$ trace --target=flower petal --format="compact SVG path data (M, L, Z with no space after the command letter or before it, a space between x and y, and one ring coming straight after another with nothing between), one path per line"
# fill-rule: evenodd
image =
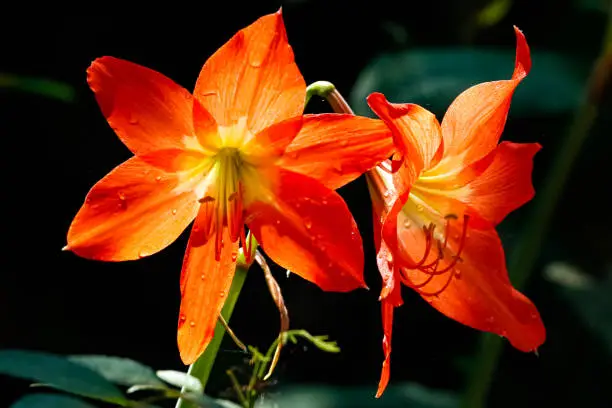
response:
M418 287L418 291L425 300L438 310L452 319L479 330L495 333L508 339L513 346L522 351L533 351L545 341L545 330L537 310L531 301L513 287L508 277L503 249L499 238L493 226L484 229L485 221L481 220L476 223L479 228L469 228L464 247L460 254L461 261L457 262L454 268L443 274L434 276L431 280L427 279L428 275L418 270L403 270ZM463 226L463 220L457 220L451 224L449 235L449 247L455 249L460 245L459 240ZM405 251L422 251L424 243L410 242L403 240ZM415 240L420 236L423 241L425 234L415 235Z
M395 145L399 151L403 154L408 166L411 166L416 174L433 166L440 159L442 137L439 123L433 114L418 105L412 104L395 104L388 102L382 93L373 93L368 96L367 101L372 110L388 125L392 132Z
M229 126L237 122L242 117L246 117L248 129L255 134L273 124L302 114L304 106L306 84L294 61L293 52L288 42L280 9L277 13L266 15L236 34L212 56L208 60L203 67L196 84L194 94L206 110L210 112L220 126Z
M292 171L307 175L321 182L326 186L334 190L355 179L378 163L388 158L393 153L394 147L390 132L384 122L368 118L344 114L322 114L318 115L305 115L302 129L289 145L286 150L278 165Z
M481 83L472 87L460 94L450 106L442 122L442 132L444 140L444 157L437 169L440 174L450 171L454 168L466 166L485 156L497 146L499 139L504 128L512 96L517 86L530 70L531 64L529 49L524 36L515 26L517 41L515 69L511 80L505 80Z
M90 87L94 92L102 112L123 143L135 154L144 154L155 150L185 148L184 139L193 137L192 113L193 97L189 92L160 73L131 62L111 57L103 57L95 60L87 70L87 79Z
M363 251L361 238L359 231L347 206L340 196L317 181L301 174L276 168L273 175L271 170L268 178L273 184L269 190L245 200L247 224L267 254L278 264L312 282L327 291L348 291L365 286L363 278Z
M281 158L287 147L300 131L303 125L303 116L298 116L272 125L258 133L240 149L248 155L250 161L266 164L272 163Z
M201 231L212 222L207 218L212 215L203 209L197 217L192 230L184 260L181 276L181 303L178 327L178 345L182 361L187 365L193 363L202 354L213 337L215 327L218 317L225 302L235 271L238 242L231 243L228 229L224 228L222 234L223 243L220 254L219 261L215 260L215 239L204 240Z
M133 157L117 167L95 185L88 194L83 205L74 219L69 229L67 248L82 257L107 261L120 261L137 259L158 252L174 241L194 218L197 212L197 199L190 190L182 188L183 181L175 174L166 172L145 162L141 158Z
M533 198L535 193L531 180L533 165L533 156L542 148L538 143L520 144L503 141L494 152L494 157L492 162L483 173L464 187L452 192L453 196L471 207L483 217L495 225L502 221L508 213L518 208Z

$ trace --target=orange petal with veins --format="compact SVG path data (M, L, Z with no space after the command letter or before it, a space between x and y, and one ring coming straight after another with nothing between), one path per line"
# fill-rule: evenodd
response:
M306 86L304 80L295 63L292 49L288 43L280 9L279 12L262 17L236 34L207 60L198 77L194 93L203 106L214 118L219 126L230 126L244 117L251 133L256 134L275 123L303 114Z
M275 174L266 175L273 183L269 192L261 197L255 196L245 203L247 224L266 253L279 265L318 285L322 290L344 292L365 286L363 275L363 252L361 236L353 218L346 204L338 194L312 178L282 169L276 169Z
M197 212L197 199L191 191L181 189L181 181L176 174L166 172L137 157L133 157L117 167L95 185L88 194L83 205L74 219L69 229L67 248L82 257L106 261L121 261L137 259L160 251L176 239L194 218ZM150 159L155 160L151 152Z

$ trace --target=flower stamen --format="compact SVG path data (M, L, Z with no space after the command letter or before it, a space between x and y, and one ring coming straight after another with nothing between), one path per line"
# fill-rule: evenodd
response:
M440 263L445 259L445 253L448 249L448 238L450 234L450 224L452 220L457 220L458 216L450 214L445 217L446 221L444 240L437 240L438 254L435 260L428 264L424 264L423 260L426 259L431 251L431 244L434 228L431 226L423 229L426 235L426 243L425 254L419 263L412 265L403 265L400 269L400 278L403 283L415 290L422 296L437 296L447 289L454 277L459 276L455 271L456 264L462 261L461 254L465 247L469 218L468 214L463 216L463 220L462 231L456 253L450 257L450 262L439 270ZM424 291L422 288L431 283L434 277L443 275L448 274L446 281L440 288L434 291ZM417 270L426 275L425 280L419 283L415 282L408 272L410 270Z

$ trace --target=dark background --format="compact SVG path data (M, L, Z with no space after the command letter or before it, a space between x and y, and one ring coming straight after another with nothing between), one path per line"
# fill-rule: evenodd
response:
M276 11L281 2L263 1L238 3L221 1L184 5L172 2L131 14L118 8L115 12L49 16L41 14L14 21L4 15L1 27L0 73L52 79L71 85L75 92L70 101L62 101L13 88L0 89L1 195L0 347L33 349L65 354L108 354L132 358L158 369L183 370L176 344L180 268L186 242L186 235L160 253L143 260L115 264L89 261L61 251L69 225L91 185L130 155L106 123L85 80L85 70L96 57L109 55L129 60L163 73L190 90L204 61L233 34L262 15ZM610 195L610 98L606 95L598 118L566 185L537 265L524 291L537 304L549 332L539 357L517 351L506 344L488 401L491 407L536 406L609 406L611 399L612 289L585 312L583 306L597 296L575 294L544 274L551 262L568 262L599 288L606 287L612 269ZM377 54L433 47L448 49L464 45L514 51L513 24L523 29L534 54L539 50L563 54L578 65L590 67L599 52L607 16L594 2L546 0L514 2L506 15L492 26L477 27L472 16L488 2L400 1L346 2L296 0L283 2L283 13L290 42L307 83L327 79L348 97L360 73ZM343 352L330 356L311 347L288 347L276 376L280 386L307 383L359 387L375 392L382 360L380 311L377 299L381 283L374 260L369 196L363 178L340 190L354 213L364 238L367 282L371 289L345 294L325 293L295 275L286 280L281 269L276 270L290 314L292 326L336 339ZM442 316L413 293L404 290L405 305L396 312L391 385L416 382L432 388L463 392L479 341L479 333ZM546 173L569 128L574 109L557 109L552 112L510 116L503 138L524 142L540 141L544 148L536 157L535 188L546 184ZM232 319L232 326L242 340L265 349L278 333L278 316L258 267L253 267ZM512 246L530 209L530 204L503 222L502 237ZM0 398L8 403L27 391L27 383L7 380ZM220 365L243 364L244 357L226 342L219 357ZM222 372L212 378L208 392L214 396L230 386ZM326 104L314 100L307 111L318 112L330 110ZM509 78L514 62L510 58L506 76L488 80ZM440 120L445 110L434 110ZM520 87L529 87L529 77Z

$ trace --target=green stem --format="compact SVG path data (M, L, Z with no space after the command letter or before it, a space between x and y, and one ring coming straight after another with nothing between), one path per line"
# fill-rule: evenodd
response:
M519 289L525 284L537 261L541 246L553 216L556 204L559 200L572 167L587 137L598 114L602 94L610 78L612 71L612 5L608 19L607 29L601 54L594 65L584 92L583 100L575 115L565 141L556 155L548 175L544 178L546 182L536 196L530 221L511 256L509 266L510 275L515 286ZM470 377L462 404L463 408L485 408L490 386L504 345L502 338L486 333L482 335L480 348L476 357L475 368Z
M218 352L225 333L225 329L222 323L218 321L216 325L213 337L203 354L189 367L188 374L199 379L205 388L208 380ZM245 281L250 264L247 264L243 253L240 253L237 263L236 271L226 300L221 313L226 322L229 322L241 290ZM175 408L195 408L195 405L185 399L179 398ZM246 240L251 242L251 260L253 259L255 251L257 247L257 242L250 233Z

